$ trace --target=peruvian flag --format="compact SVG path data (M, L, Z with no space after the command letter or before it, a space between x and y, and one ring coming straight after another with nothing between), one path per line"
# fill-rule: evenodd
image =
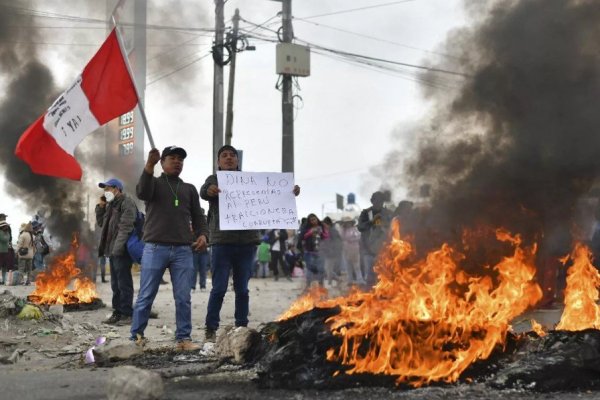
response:
M115 27L101 47L84 69L82 73L68 89L60 95L48 110L24 132L17 143L15 154L29 165L34 173L77 180L81 180L82 170L74 156L75 149L84 138L102 125L134 108L138 101L135 88L120 48Z

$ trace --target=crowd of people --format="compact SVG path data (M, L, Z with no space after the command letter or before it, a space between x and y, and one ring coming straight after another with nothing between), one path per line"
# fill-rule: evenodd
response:
M412 202L402 201L397 209L393 211L384 206L386 196L384 192L379 191L372 193L371 200L372 206L361 211L357 219L351 213L343 214L339 221L334 221L328 216L320 220L314 212L302 219L298 231L286 233L287 240L284 245L287 249L281 269L286 277L304 275L307 289L314 284L325 286L325 281L329 285L335 285L344 288L354 285L364 288L370 288L376 281L374 266L376 257L388 236L389 228L393 217L406 217L412 207ZM272 242L273 231L269 231L263 238L263 242L258 248L264 252ZM271 261L270 268L274 277L278 278L277 264ZM263 264L267 259L259 259L259 264ZM266 276L262 271L261 276Z
M30 221L21 224L17 235L13 236L12 226L7 222L8 215L0 212L0 262L1 276L0 285L30 285L36 274L42 271L46 268L45 259L52 249L52 239L45 236L45 225L37 215ZM12 241L16 238L16 244Z
M200 347L192 341L191 294L194 289L206 290L209 273L212 282L205 316L205 341L214 341L220 324L220 313L231 276L235 295L235 325L243 327L249 324L249 296L248 283L251 278L304 279L307 291L312 285L335 285L345 288L355 285L366 288L374 284L376 279L373 269L375 258L387 236L387 231L394 213L384 207L385 194L378 191L371 196L372 206L359 213L345 213L337 222L326 216L322 221L314 212L302 219L297 230L274 229L266 230L221 230L219 220L219 187L216 174L209 175L198 192L194 185L184 182L180 177L187 154L183 147L169 146L160 153L157 149L151 150L135 189L135 195L145 206L143 215L119 178L112 178L97 184L103 192L95 209L96 221L95 232L87 232L78 249L78 266L96 282L96 270L100 265L102 282L106 282L107 264L109 269L113 314L103 323L130 327L130 340L143 345L147 340L144 334L160 284L165 282L162 277L168 269L175 303L176 330L175 337L177 350L193 350ZM33 220L21 226L15 247L12 242L12 232L4 214L0 214L0 265L2 269L2 284L7 282L8 271L17 267L20 283L31 284L34 272L45 269L44 258L52 249L44 235L44 224ZM134 260L129 242L141 214L143 219L143 250L140 260L135 260L141 267L138 293L135 297L132 272ZM232 146L226 144L217 153L217 169L225 171L239 171L238 151ZM208 202L208 214L200 205L200 198ZM160 163L162 174L155 176L155 166ZM297 184L292 190L297 197L301 191ZM95 246L89 246L90 237L97 242Z

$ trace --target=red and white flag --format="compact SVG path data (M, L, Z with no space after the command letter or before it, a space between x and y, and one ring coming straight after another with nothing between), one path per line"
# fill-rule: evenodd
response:
M98 51L85 67L82 73L75 81L52 105L45 113L26 130L17 143L15 154L29 165L34 173L77 180L81 180L82 170L74 156L75 149L84 138L102 125L134 108L138 101L134 85L129 73L118 42L117 33L114 29Z

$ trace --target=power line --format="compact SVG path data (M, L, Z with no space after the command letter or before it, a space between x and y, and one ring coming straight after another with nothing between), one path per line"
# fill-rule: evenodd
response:
M145 86L149 86L182 70L190 66L207 57L211 55L211 53L207 53L207 54L195 59L188 63L179 67L176 69L149 82Z
M254 32L256 29L263 28L265 24L266 24L275 18L276 18L280 15L277 14L276 15L271 17L260 24L257 25L251 30L248 32L250 33ZM248 22L241 17L240 16L240 20L243 21Z
M293 18L298 21L333 30L365 38L372 40L390 44L409 49L423 52L439 56L450 58L457 60L459 59L458 57L442 53L431 51L397 42L360 33L347 30L324 24L306 20L302 18Z
M189 39L174 46L174 47L163 53L158 54L155 56L148 59L147 62L149 62L166 56L170 54L184 46L195 45L195 46L199 45L202 46L209 45L206 43L189 43L200 37L202 37L202 35L195 35L195 36Z
M94 47L98 47L102 44L102 40L96 43L76 43L54 42L46 42L30 41L26 41L4 40L0 39L0 42L5 43L17 44L24 45L42 45L55 46L53 45L60 46L75 46ZM168 47L173 46L170 44L147 44L148 47ZM204 45L204 43L189 44L192 45Z
M5 43L17 44L22 45L47 45L54 46L52 45L61 46L82 46L89 47L93 46L97 47L102 43L63 43L51 42L53 43L45 42L20 41L5 40L1 40L0 38L0 42Z
M467 74L460 72L437 68L414 64L374 57L369 56L340 50L333 49L322 46L297 38L296 39L312 47L333 53L347 56L361 58L367 60L382 62L390 64L413 68L424 70L431 72L443 73L446 74L463 77L470 77Z
M172 61L171 66L158 71L153 72L147 76L147 80L153 80L155 77L163 75L167 71L173 68L173 66L176 68L189 60L194 57L204 53L204 49L211 46L211 44L207 44L198 50L182 56Z
M433 79L424 77L408 70L400 70L393 66L364 59L350 56L323 51L313 47L311 51L318 55L325 57L351 65L376 72L393 77L405 79L415 82L419 82L427 86L444 89L448 89L454 87L451 82L444 82L440 76ZM255 40L263 41L267 43L279 43L278 39L255 34L251 34L247 36Z
M327 13L303 17L303 19L309 19L321 17L346 13L364 10L369 9L377 8L394 5L404 3L416 1L417 0L400 0L402 1L397 1L380 4L351 9L342 10L334 12Z
M250 24L258 29L259 28L276 34L279 32L269 28L263 25L266 23L260 24L258 24L251 21L247 20L243 18L240 18L241 20L242 21ZM249 33L253 32L251 31L247 32Z
M64 20L76 22L104 24L104 26L98 29L104 28L105 29L109 22L107 20L94 18L81 17L38 10L12 6L0 5L0 8L5 8L11 10L17 14L22 14L34 17L43 18ZM194 32L214 32L214 28L190 27L184 27L150 24L138 24L118 21L118 24L125 27L144 27L145 29L156 30L163 30L179 32L188 34Z
M450 89L454 86L428 79L409 71L404 71L362 60L355 60L316 50L314 54L331 59L342 62L346 64L382 74L396 78L398 78L415 82L434 88L441 89Z
M382 62L406 67L419 69L431 72L441 73L463 77L470 77L467 74L460 72L414 64L380 58L334 49L319 45L296 37L295 40L302 42L312 48L315 48L334 53L350 57L354 57L361 58L366 60ZM260 28L277 34L277 31L264 27ZM247 20L243 20L252 25L257 26L259 25Z

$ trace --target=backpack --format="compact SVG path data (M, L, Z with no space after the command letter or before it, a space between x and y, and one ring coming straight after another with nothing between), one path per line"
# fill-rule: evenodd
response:
M36 245L36 251L40 253L43 257L44 256L50 253L50 249L42 234L41 236L41 234L36 238L38 239Z
M137 209L136 212L136 218L134 222L134 228L129 237L127 241L126 247L130 257L134 263L141 264L142 257L145 243L143 241L143 228L145 221L145 215Z

